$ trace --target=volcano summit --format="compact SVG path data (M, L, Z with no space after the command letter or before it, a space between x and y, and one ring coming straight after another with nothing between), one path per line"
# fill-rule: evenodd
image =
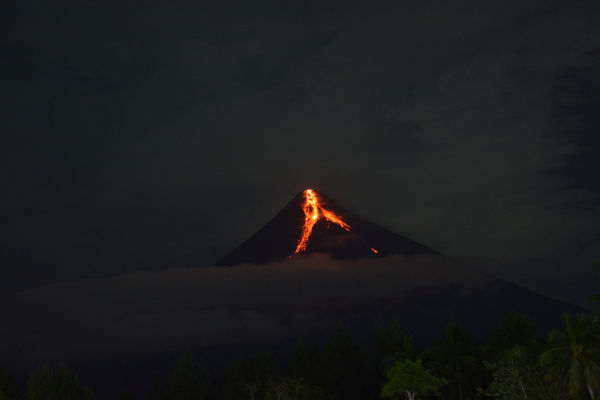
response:
M291 258L313 253L325 253L336 259L354 259L364 257L379 257L397 254L407 255L424 254L436 254L436 252L420 244L352 214L339 206L324 194L313 189L307 189L293 198L278 214L256 233L219 261L215 265L228 266L246 263L262 264L285 258Z

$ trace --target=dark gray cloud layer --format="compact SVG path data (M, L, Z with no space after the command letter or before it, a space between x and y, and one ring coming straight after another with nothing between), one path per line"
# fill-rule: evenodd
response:
M316 186L348 208L447 254L471 258L488 271L557 296L580 300L592 291L592 263L598 256L600 213L598 198L598 98L600 91L600 42L598 1L400 2L313 2L297 8L268 2L250 7L226 2L214 5L191 2L102 2L97 4L68 1L40 4L16 3L1 16L0 71L4 81L1 114L7 137L2 147L3 209L1 290L5 292L40 283L114 274L134 270L204 265L215 260L255 231L296 193L307 185Z
M137 272L116 277L84 280L74 283L54 284L0 298L0 311L3 323L0 327L0 352L3 362L15 367L26 368L44 361L80 361L109 359L113 357L150 356L170 351L177 352L187 348L204 348L222 344L274 342L302 334L328 334L339 325L340 314L359 311L361 306L398 299L417 288L456 284L468 288L480 288L488 282L487 278L452 261L437 256L397 257L358 262L338 262L319 255L293 262L231 268L203 268L173 269L157 272Z

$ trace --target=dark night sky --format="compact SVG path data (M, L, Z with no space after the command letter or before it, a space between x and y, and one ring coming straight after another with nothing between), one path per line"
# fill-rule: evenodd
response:
M600 259L600 102L600 3L596 1L480 1L358 2L310 1L292 7L282 2L195 2L73 1L35 3L15 1L0 12L0 73L2 77L2 165L0 294L53 282L122 274L137 270L210 265L259 228L305 186L317 187L348 209L448 255L466 259L486 271L556 297L581 301L598 289L595 261Z

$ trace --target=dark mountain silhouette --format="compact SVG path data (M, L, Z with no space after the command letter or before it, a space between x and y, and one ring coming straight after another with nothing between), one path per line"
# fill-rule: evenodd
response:
M395 254L411 255L420 254L437 254L436 252L416 242L392 232L385 228L354 215L341 207L324 194L315 190L318 199L323 208L332 211L351 227L349 231L330 221L325 218L319 218L315 225L309 239L306 250L296 256L314 253L325 253L336 259L355 259L363 257L382 257ZM262 264L289 257L293 255L301 235L305 219L303 208L306 200L304 192L297 195L272 219L252 236L215 264L219 266L231 266L245 263Z

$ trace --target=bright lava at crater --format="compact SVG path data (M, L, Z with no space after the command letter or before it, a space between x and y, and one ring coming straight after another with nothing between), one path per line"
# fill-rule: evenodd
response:
M350 232L350 225L343 221L342 218L330 210L325 209L320 203L317 195L313 189L306 189L304 192L305 202L302 208L305 215L305 220L302 229L302 234L299 240L296 248L294 254L297 254L306 250L309 239L315 225L319 219L324 218L328 221L333 223ZM376 254L379 252L373 248L369 249Z

